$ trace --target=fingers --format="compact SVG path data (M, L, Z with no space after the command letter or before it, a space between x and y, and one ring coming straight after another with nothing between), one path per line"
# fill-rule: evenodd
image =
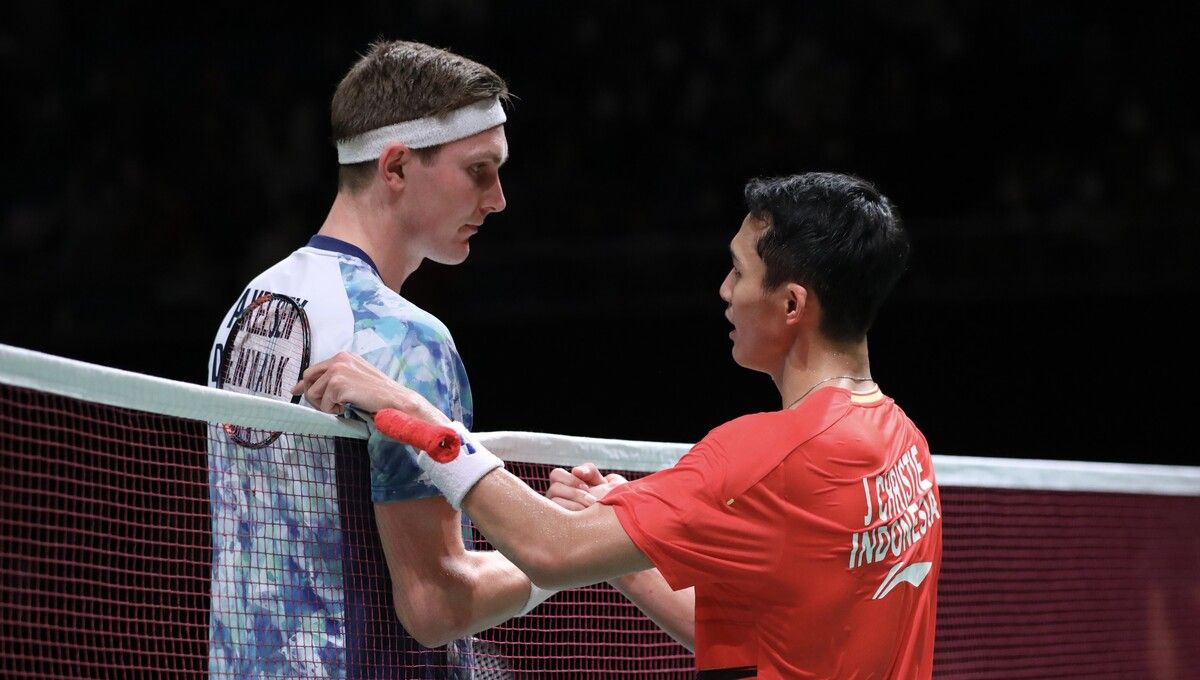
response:
M326 373L332 360L327 360L316 364L310 365L302 374L299 382L291 388L291 393L295 395L304 393L315 382Z
M587 505L594 503L596 499L589 492L589 487L575 476L561 468L554 468L549 475L551 483L544 495L550 499L561 498Z
M363 370L364 366L373 369L358 357L346 352L342 352L326 360L309 366L305 371L301 381L293 389L294 394L302 393L312 405L323 412L341 414L344 410L342 404L346 402L356 403L354 390L363 386L373 377L371 373Z
M588 487L587 483L582 480L571 473L562 468L555 468L550 471L548 476L551 482L573 487L586 491Z
M546 493L547 498L569 509L568 504L575 506L575 509L582 509L594 505L598 500L586 490L556 482L551 484Z
M614 486L627 483L629 481L621 475L616 473L610 473L604 476L605 482L612 486Z
M299 382L291 389L291 394L300 394L305 393L318 381L329 373L331 369L346 365L351 365L356 362L363 362L360 358L348 352L341 352L320 362L312 364L304 371ZM309 401L315 404L319 398L319 393L316 399L310 397Z
M344 378L331 372L326 372L317 383L322 388L319 395L320 405L320 410L330 413L340 413L343 409L341 404L348 400L343 394Z
M573 468L571 472L576 477L590 486L594 486L605 482L605 478L599 471L595 464L589 462Z
M341 401L336 398L336 391L333 384L334 372L326 372L321 374L315 381L310 384L304 393L305 398L315 407L323 412L336 413L341 412Z
M327 371L322 370L311 375L306 371L304 380L297 385L307 401L320 410L325 411L323 404L323 400L327 387L328 380L330 375Z
M384 405L384 394L395 385L386 375L360 357L348 352L340 352L330 358L312 365L306 369L300 382L292 388L292 394L303 394L310 403L321 411L338 414L344 412L343 403L353 403L372 413Z
M593 505L597 500L589 491L587 485L571 473L561 468L555 468L550 472L549 477L552 482L545 493L546 497L568 509L579 510Z

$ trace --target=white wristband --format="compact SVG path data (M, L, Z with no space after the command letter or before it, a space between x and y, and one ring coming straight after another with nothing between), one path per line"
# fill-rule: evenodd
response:
M523 616L528 613L550 597L559 592L558 590L551 590L542 588L530 581L530 592L527 600L524 606L517 616Z
M505 466L503 461L474 440L470 433L462 423L455 421L450 425L460 436L462 443L458 456L448 463L438 463L423 452L418 456L417 463L428 478L443 494L453 507L460 512L463 500L472 487L484 476L496 468Z

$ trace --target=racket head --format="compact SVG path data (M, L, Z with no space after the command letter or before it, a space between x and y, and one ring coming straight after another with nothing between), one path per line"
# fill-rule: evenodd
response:
M311 330L306 312L292 297L268 292L260 295L239 313L224 344L217 382L217 388L244 394L250 394L298 404L302 395L292 395L290 389L298 382L310 362ZM224 423L223 430L237 444L251 448L263 448L274 442L282 433Z

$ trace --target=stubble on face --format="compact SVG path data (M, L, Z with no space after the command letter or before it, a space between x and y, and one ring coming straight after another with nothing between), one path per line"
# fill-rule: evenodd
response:
M502 125L465 139L450 143L441 148L433 162L426 165L419 163L412 168L411 201L406 220L406 230L419 246L423 257L444 264L460 264L470 253L469 239L477 233L489 214L503 210L505 202L499 176L499 168L507 159L507 145Z

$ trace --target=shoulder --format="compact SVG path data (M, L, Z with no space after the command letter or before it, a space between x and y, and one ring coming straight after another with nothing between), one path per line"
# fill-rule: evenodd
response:
M374 271L357 260L345 258L342 267L348 305L353 316L355 345L361 351L371 351L377 348L420 345L453 347L453 338L447 326L439 319L386 286Z
M776 448L781 446L794 447L800 434L797 430L796 412L786 410L782 411L754 413L742 416L713 428L700 443L725 452L732 452L747 448Z
M713 429L697 446L698 452L712 459L710 465L723 471L723 493L731 497L738 495L765 478L796 453L812 445L849 413L849 400L841 390L824 390L799 408L751 414L737 418Z
M680 459L677 467L697 470L714 493L727 494L732 487L746 487L745 479L762 477L756 470L764 465L774 467L797 443L794 437L785 434L788 430L782 412L764 412L745 415L713 428ZM775 463L766 463L767 459L773 459Z

